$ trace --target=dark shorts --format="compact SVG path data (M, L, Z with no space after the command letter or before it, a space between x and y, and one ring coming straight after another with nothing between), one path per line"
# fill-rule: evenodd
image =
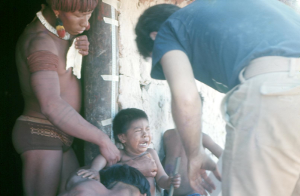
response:
M20 116L16 121L13 130L12 137L14 146L17 152L21 154L26 151L31 150L58 150L67 151L71 146L73 141L73 137L61 131L52 125L48 120L42 119L26 116Z

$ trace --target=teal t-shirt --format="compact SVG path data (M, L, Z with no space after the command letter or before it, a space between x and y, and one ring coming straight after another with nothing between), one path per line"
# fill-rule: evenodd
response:
M152 67L151 76L156 79L165 79L161 66L159 62L163 55L167 52L173 50L180 50L186 53L191 63L193 70L196 79L221 92L227 92L239 83L238 78L239 72L253 59L264 56L273 56L300 57L300 15L291 8L282 3L277 0L198 0L175 12L161 27L156 37L153 50L152 59Z

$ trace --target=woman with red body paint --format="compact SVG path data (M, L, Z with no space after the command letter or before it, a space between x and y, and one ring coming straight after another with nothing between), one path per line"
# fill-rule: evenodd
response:
M52 196L56 195L64 190L66 181L69 175L79 167L78 162L71 147L73 136L98 145L101 153L110 164L116 163L120 158L119 152L107 135L96 127L89 123L78 113L81 108L81 88L80 81L73 74L72 68L66 69L66 58L69 47L74 42L76 48L82 56L88 55L89 47L89 43L86 35L79 35L89 28L89 19L99 0L47 0L48 5L43 7L41 11L37 13L37 17L27 26L19 39L16 49L16 59L20 82L25 104L25 108L21 116L17 120L13 132L13 141L16 151L20 154L23 164L23 181L24 195L45 196ZM60 26L62 27L55 28L57 19L61 21Z

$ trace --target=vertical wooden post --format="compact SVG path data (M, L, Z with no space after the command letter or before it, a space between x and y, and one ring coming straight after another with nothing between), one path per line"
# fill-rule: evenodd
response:
M112 127L109 121L114 115L116 108L116 91L118 82L115 79L118 74L116 63L116 43L115 45L116 36L112 36L112 32L116 32L116 26L104 22L103 17L112 18L112 7L100 1L90 20L91 28L88 32L88 34L90 45L90 50L89 55L85 58L83 66L83 75L84 109L85 117L89 122L97 127L111 137L112 135ZM98 146L85 141L84 153L85 151L85 164L90 164L94 157L99 154L99 150Z

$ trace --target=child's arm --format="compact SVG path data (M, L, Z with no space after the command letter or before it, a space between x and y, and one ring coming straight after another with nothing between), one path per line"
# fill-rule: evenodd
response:
M98 171L99 171L105 167L107 163L106 159L100 154L99 154L93 161L91 165L91 169Z
M154 159L157 166L157 173L155 177L156 182L158 187L169 190L168 189L170 188L171 184L173 184L174 188L179 188L181 182L181 178L179 174L173 177L169 177L166 173L162 166L156 151L152 149L148 149L148 151L152 156L153 160Z
M211 152L218 158L220 157L223 151L223 149L216 143L211 139L211 137L204 133L202 133L203 145L206 148Z
M77 172L77 175L84 177L82 178L87 178L91 179L100 180L99 171L105 167L107 163L106 159L101 155L99 154L93 161L91 165L90 169L82 169Z

